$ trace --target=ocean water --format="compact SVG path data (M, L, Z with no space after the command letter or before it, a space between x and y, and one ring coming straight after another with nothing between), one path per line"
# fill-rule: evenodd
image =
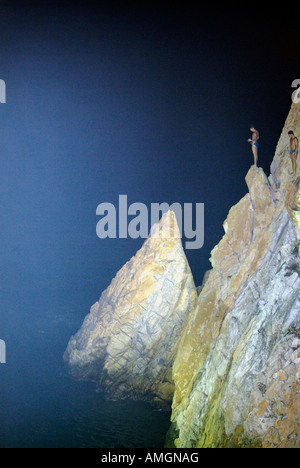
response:
M65 312L50 309L46 299L30 306L27 300L19 300L16 304L12 299L6 306L6 314L2 314L0 338L5 339L7 348L7 364L0 366L0 448L158 448L163 447L166 433L169 427L170 413L166 411L160 411L143 402L119 401L109 401L102 392L97 393L93 383L77 381L70 377L62 359L62 355L70 337L79 326L81 320Z

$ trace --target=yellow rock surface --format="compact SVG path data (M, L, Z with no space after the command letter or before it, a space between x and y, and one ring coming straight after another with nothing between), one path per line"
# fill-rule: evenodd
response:
M177 447L266 446L281 446L300 445L299 410L299 383L294 383L300 364L282 358L276 346L287 336L291 336L285 352L289 356L292 339L298 332L300 325L300 274L299 255L300 225L298 216L300 205L300 164L298 160L297 175L291 175L288 131L292 129L300 141L300 106L293 104L278 143L269 180L261 169L252 167L246 177L249 193L235 206L231 209L224 224L224 237L211 253L212 269L201 291L195 310L190 315L182 336L173 367L173 377L175 384L172 419ZM280 386L276 388L277 401L285 395L284 405L277 404L277 414L271 399L273 380L274 373ZM286 406L284 423L278 416ZM293 442L289 441L288 431L293 434ZM261 374L263 369L269 370Z
M151 235L144 244L142 248L119 272L109 287L102 295L99 302L94 305L76 336L70 340L65 356L73 375L83 379L92 379L115 397L141 398L154 399L158 401L171 401L174 389L171 369L175 356L179 338L188 316L195 305L197 294L192 275L182 247L180 234L174 213L170 212L164 215L160 223L153 228Z

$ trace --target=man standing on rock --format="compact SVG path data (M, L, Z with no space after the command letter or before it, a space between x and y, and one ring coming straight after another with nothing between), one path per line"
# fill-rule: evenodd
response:
M289 131L288 133L290 140L290 156L292 163L292 174L295 174L296 172L296 167L298 151L298 140L295 136L293 132L294 131Z
M247 141L250 142L252 146L252 150L254 158L254 165L251 167L257 167L258 157L258 145L259 147L258 141L259 137L259 133L253 126L249 129L252 133L252 138Z

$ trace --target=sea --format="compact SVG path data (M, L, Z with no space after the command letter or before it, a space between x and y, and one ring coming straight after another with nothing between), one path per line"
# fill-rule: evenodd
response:
M110 401L103 392L96 391L95 383L74 380L69 374L62 357L70 337L81 325L81 318L72 311L52 309L51 302L45 293L44 300L37 301L19 298L15 303L12 296L6 305L1 301L2 307L0 333L0 338L6 342L6 364L0 364L0 448L162 448L170 425L170 412L166 410L159 410L144 402L122 401Z

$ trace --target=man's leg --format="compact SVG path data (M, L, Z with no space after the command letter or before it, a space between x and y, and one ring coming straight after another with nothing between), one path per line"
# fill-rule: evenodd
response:
M256 146L252 145L252 150L254 158L254 166L257 167L258 157L258 150Z
M292 156L292 164L293 174L297 173L296 172L296 156L294 153Z
M291 175L294 174L294 163L293 156L294 155L290 154L291 163L292 167L292 170Z

